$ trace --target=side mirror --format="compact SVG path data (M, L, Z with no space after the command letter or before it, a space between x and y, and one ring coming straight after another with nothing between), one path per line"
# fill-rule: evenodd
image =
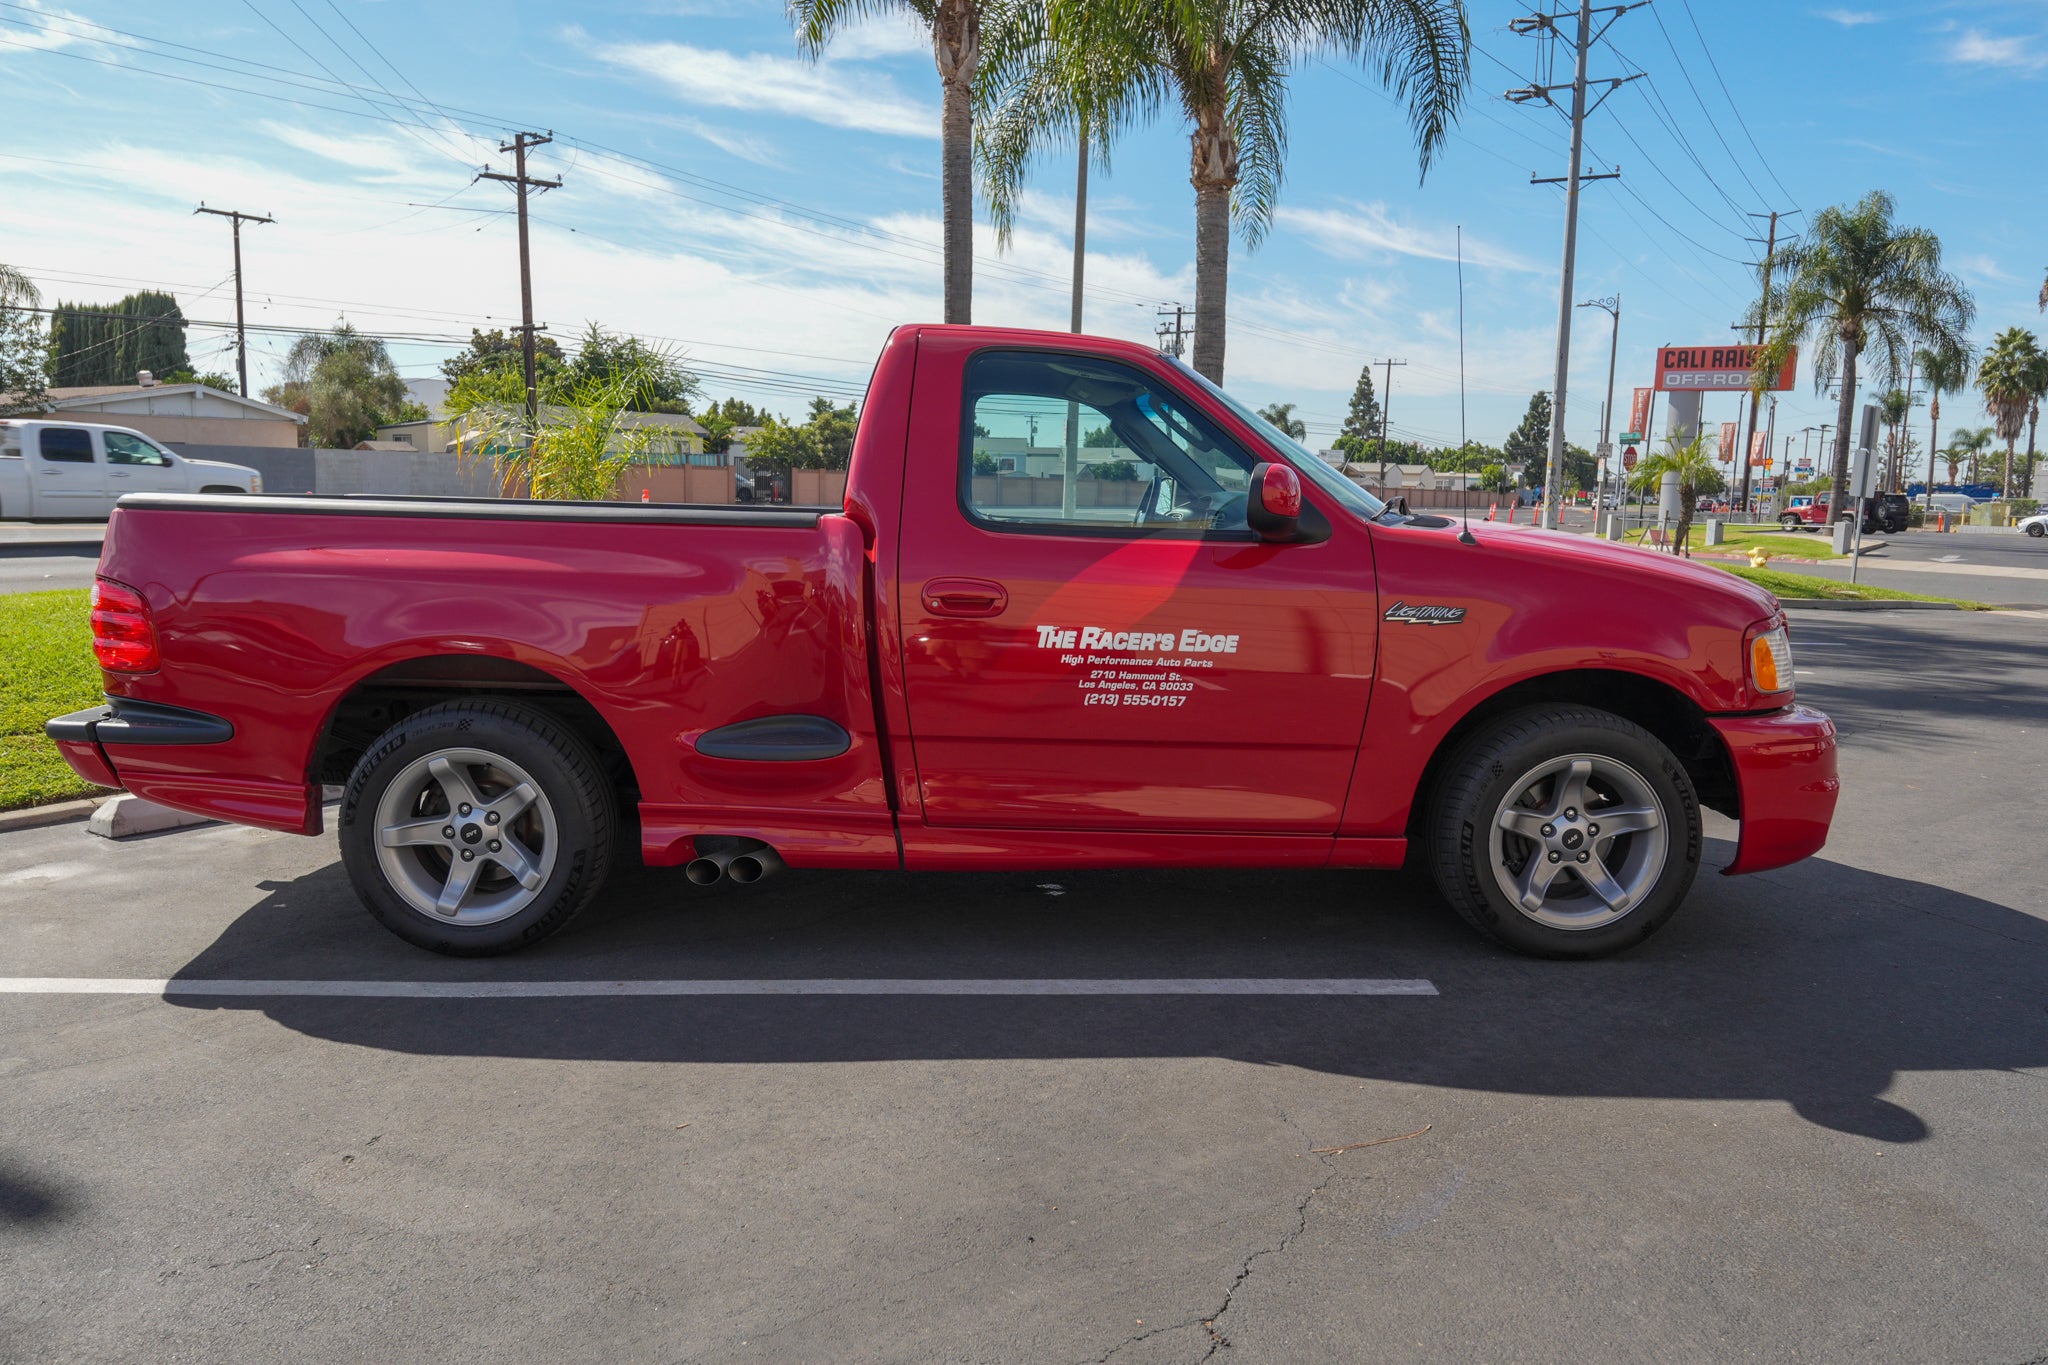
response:
M1253 469L1246 508L1247 523L1265 542L1276 543L1293 540L1297 536L1302 507L1302 493L1299 477L1291 467L1274 463L1260 463Z

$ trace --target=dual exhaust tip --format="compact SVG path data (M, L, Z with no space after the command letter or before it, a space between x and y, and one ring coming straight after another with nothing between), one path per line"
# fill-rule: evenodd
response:
M771 848L762 847L743 851L710 853L696 858L687 864L684 870L686 878L695 886L710 887L728 878L736 884L751 885L783 867L782 860Z

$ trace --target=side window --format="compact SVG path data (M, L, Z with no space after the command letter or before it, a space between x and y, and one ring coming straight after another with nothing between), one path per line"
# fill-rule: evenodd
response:
M111 465L149 466L165 467L171 464L170 458L156 446L140 437L125 433L109 431L103 435L107 462Z
M973 519L999 529L1202 535L1217 533L1250 535L1244 511L1255 457L1227 437L1169 387L1135 368L1089 356L1050 352L994 351L976 355L967 366L960 479L962 505Z
M83 428L44 427L40 432L39 452L44 461L89 464L93 462L93 453L90 433Z

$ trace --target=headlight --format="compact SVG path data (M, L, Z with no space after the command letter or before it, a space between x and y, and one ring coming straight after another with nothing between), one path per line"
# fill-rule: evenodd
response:
M1749 646L1749 667L1751 684L1759 693L1772 694L1793 691L1794 669L1788 630L1783 621L1753 636Z

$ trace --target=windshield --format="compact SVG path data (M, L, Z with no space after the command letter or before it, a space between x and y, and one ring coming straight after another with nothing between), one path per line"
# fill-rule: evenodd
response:
M1248 425L1277 454L1304 476L1349 509L1370 521L1386 511L1385 504L1258 414L1177 358L1166 356L1180 372L1214 397Z

